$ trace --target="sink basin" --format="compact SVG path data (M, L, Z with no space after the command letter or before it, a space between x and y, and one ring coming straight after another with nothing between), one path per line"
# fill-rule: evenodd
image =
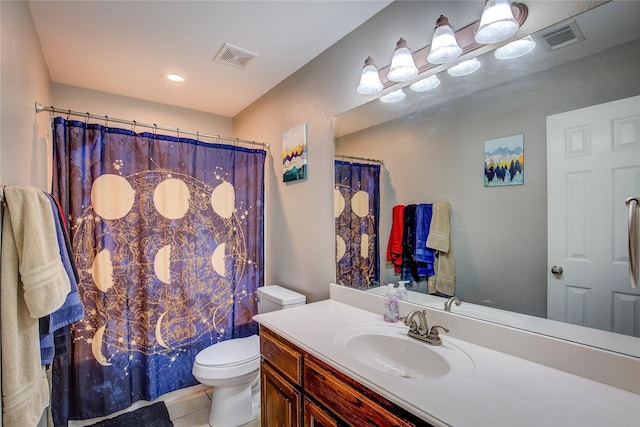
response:
M470 374L473 370L473 363L470 357L462 350L447 339L446 335L442 334L443 345L435 346L427 344L407 336L407 328L396 326L385 326L374 325L350 328L337 337L337 346L351 359L361 365L387 375L409 379L418 379L437 378L455 374Z

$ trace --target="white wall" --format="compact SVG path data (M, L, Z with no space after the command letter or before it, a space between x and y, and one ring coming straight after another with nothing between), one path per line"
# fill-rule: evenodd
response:
M127 120L134 120L138 122L178 128L212 135L233 136L232 120L226 117L189 109L163 104L71 86L59 84L52 84L53 105L58 108L109 116ZM141 132L149 132L153 129L140 127L135 130ZM131 126L114 123L109 126L127 128ZM167 131L157 131L159 133L175 136L178 134ZM71 119L83 120L82 117L72 116ZM105 123L99 120L90 120L92 122ZM189 138L197 138L191 135L182 135ZM64 114L56 114L56 116L64 116Z
M280 284L305 294L310 302L329 298L329 283L335 282L335 247L333 205L333 117L371 99L358 94L355 90L364 61L368 55L376 56L381 67L390 60L394 42L402 36L418 38L415 33L423 26L416 25L425 2L395 2L317 57L234 118L234 130L237 137L271 142L267 184L266 265L265 284ZM308 181L284 184L281 177L282 132L300 123L308 123ZM428 44L426 31L423 45ZM406 25L407 16L412 23Z
M47 189L48 174L47 161L47 140L50 136L49 118L45 115L36 116L34 106L35 102L51 103L49 71L45 63L27 2L22 1L16 2L1 1L0 6L1 19L0 34L1 87L0 137L0 185L27 185Z

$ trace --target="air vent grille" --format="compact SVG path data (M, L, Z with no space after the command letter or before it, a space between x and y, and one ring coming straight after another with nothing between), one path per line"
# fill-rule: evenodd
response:
M541 34L540 38L544 41L544 46L551 50L559 49L578 42L585 39L576 22L573 21L567 24L557 27L545 33Z
M239 68L245 68L251 60L259 55L253 52L225 43L220 50L214 59L219 62Z

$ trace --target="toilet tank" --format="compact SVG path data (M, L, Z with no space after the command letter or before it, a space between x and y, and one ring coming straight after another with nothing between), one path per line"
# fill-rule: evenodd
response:
M277 285L269 285L257 289L258 303L258 313L261 314L269 312L293 307L305 304L306 300L305 295L296 292Z

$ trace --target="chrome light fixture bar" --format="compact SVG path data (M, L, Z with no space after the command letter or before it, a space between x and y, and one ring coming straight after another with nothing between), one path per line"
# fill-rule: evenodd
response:
M477 42L474 37L480 25L480 21L477 21L455 32L456 39L462 51L461 56L477 50L485 46L485 44ZM413 60L418 70L418 75L425 72L440 65L431 63L427 61L427 56L430 52L431 46L426 46L413 52ZM526 21L528 14L528 9L525 4L517 3L510 3L511 11L516 22L520 27ZM388 76L391 66L390 65L379 69L379 77L383 86L383 90L395 85L397 82L390 79Z

